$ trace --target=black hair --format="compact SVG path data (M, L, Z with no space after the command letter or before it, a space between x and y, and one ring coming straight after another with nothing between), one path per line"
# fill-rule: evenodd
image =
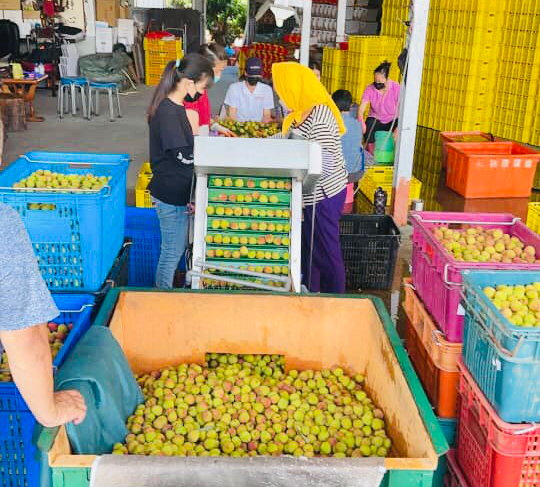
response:
M215 65L217 61L225 61L229 59L225 51L224 47L216 43L209 43L201 45L198 52L207 59L214 65Z
M332 94L332 98L338 108L342 112L349 112L353 102L352 95L348 90L337 90Z
M385 61L379 65L374 71L374 74L378 73L384 75L386 79L387 78L389 77L390 67L391 69L391 63L387 61Z
M317 61L313 60L309 61L309 68L312 70L316 70L321 71L321 67L319 63Z
M113 47L113 53L120 52L127 53L127 51L126 46L122 43L116 43Z
M199 54L193 53L186 55L181 61L170 61L164 69L161 79L154 92L153 97L147 112L148 121L152 118L161 102L166 98L175 90L177 84L183 79L189 79L195 82L201 81L202 79L207 78L210 84L213 80L213 67L210 61Z

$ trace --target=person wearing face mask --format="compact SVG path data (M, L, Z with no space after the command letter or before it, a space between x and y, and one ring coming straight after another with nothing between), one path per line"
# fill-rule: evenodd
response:
M265 123L270 121L272 116L272 111L275 107L275 103L272 88L262 82L263 63L259 58L249 58L246 63L245 76L245 80L232 84L228 90L225 99L225 104L228 108L228 116L230 119L242 122L249 121L261 122Z
M153 176L148 188L155 202L161 230L161 248L156 275L156 287L166 289L172 287L174 274L179 262L185 251L188 226L188 215L191 210L191 197L193 182L193 160L194 134L186 113L185 103L197 101L214 79L213 65L200 54L189 54L181 60L169 62L154 93L152 100L147 112L150 136L150 160Z
M216 123L212 119L212 113L210 100L207 89L195 102L189 102L185 101L184 104L188 118L193 128L194 135L208 136L210 133L210 129L227 136L233 136L232 132ZM214 77L213 78L215 84L220 80L222 73L227 66L228 58L224 48L220 45L215 43L203 44L199 49L199 54L206 58L213 66Z
M391 64L385 61L376 68L374 72L374 83L369 85L364 91L358 113L359 120L364 124L364 115L369 104L370 107L369 114L365 122L364 134L366 134L365 142L368 144L368 150L373 149L373 145L375 140L375 132L380 131L389 131L397 128L397 117L399 106L400 88L400 84L394 81L389 79L389 75Z

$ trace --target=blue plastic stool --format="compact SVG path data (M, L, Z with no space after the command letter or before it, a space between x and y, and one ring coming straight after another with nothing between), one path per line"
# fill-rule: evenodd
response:
M82 110L84 118L89 118L87 110L86 94L89 84L85 77L61 77L59 85L58 103L57 110L59 118L63 118L64 114L69 112L69 101L71 96L71 107L72 115L75 116L77 111L77 91L80 93Z
M107 82L90 82L89 87L89 94L88 109L89 119L94 114L99 117L99 100L101 92L106 92L108 95L109 108L110 122L115 121L114 106L113 98L116 94L117 114L118 119L122 117L120 103L118 87L117 83ZM94 105L93 102L93 98L95 97Z

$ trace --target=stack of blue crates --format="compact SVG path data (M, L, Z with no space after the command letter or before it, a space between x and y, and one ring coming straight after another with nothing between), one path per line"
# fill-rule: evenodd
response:
M54 368L59 367L66 356L91 324L96 309L109 280L113 280L122 285L128 284L121 268L127 268L128 249L124 248L124 233L126 189L126 180L129 158L127 154L67 153L49 152L31 152L20 157L0 173L0 201L12 207L19 213L31 240L41 273L59 308L62 312L56 323L73 323L73 328L54 361ZM47 485L48 468L41 468L39 454L32 441L37 424L13 382L0 383L0 487L9 486L41 487ZM38 170L45 170L67 174L91 174L111 178L100 191L72 191L64 189L39 190L17 189L12 185Z
M13 382L0 382L0 487L13 486L40 487L47 484L47 472L40 469L39 453L33 441L36 431L37 423ZM94 297L88 294L67 294L53 295L55 302L61 312L60 316L53 321L59 324L70 324L74 325L58 354L53 361L53 367L57 368L61 365L69 352L91 325L91 319L94 303Z

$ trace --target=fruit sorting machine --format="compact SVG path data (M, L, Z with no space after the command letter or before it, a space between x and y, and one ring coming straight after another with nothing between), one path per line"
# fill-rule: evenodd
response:
M193 289L214 288L248 288L284 292L301 292L301 240L302 194L312 192L321 173L322 159L320 145L302 140L222 138L196 138L195 145L195 221L193 239L193 257L192 270L187 274Z

